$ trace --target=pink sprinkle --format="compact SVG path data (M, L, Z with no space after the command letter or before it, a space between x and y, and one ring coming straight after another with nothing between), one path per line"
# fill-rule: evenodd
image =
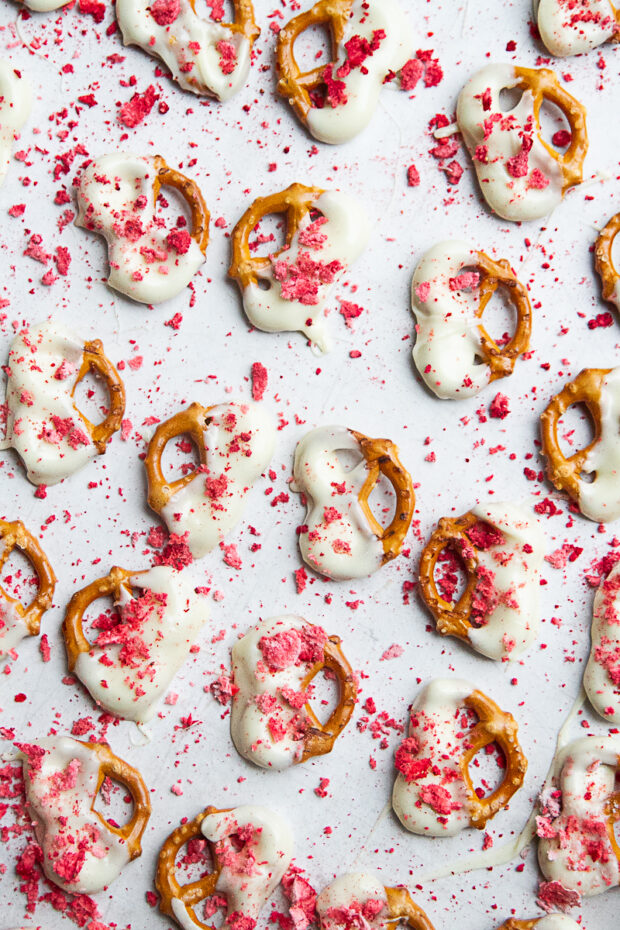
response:
M242 561L239 555L235 544L226 545L223 541L220 544L220 548L224 554L224 562L231 567L238 570L242 569Z
M161 26L169 25L177 19L180 11L180 4L179 0L154 0L150 7L150 13L157 24Z
M508 397L500 393L498 393L491 402L489 409L489 413L492 418L496 418L503 419L510 413Z
M39 646L43 662L48 663L51 658L51 651L49 643L47 634L42 634L40 641Z
M258 362L254 362L251 367L252 385L252 397L254 401L258 401L262 400L268 384L268 371L262 363Z
M381 655L380 661L388 660L400 657L403 653L404 649L401 645L397 644L393 644Z
M412 187L416 187L420 185L420 176L418 170L413 162L407 169L407 178L408 186Z
M153 85L150 85L143 94L135 93L130 100L122 105L119 114L120 121L129 128L133 128L141 123L150 113L156 101L159 97Z

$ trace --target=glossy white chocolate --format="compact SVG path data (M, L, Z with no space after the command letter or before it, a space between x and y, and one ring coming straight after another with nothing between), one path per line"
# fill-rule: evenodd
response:
M535 930L581 930L580 925L572 918L564 914L555 913L557 914L550 914L538 920L535 924Z
M563 57L580 54L590 51L611 39L618 31L618 26L610 0L534 0L533 5L539 32L542 40L549 52L554 56Z
M0 187L3 182L9 167L15 138L30 116L32 105L32 89L27 79L7 60L0 60Z
M387 897L384 886L376 875L368 873L348 873L340 876L318 894L316 905L321 930L350 930L354 927L360 930L388 930L388 915ZM379 910L379 903L383 903L383 908ZM368 908L369 902L371 907L369 913Z
M601 582L594 599L591 632L591 651L584 675L584 688L593 707L606 721L617 726L620 722L620 563L616 563L614 567Z
M35 12L47 12L59 9L71 1L69 0L19 0L31 10Z
M11 601L0 590L0 665L9 658L10 654L29 633L28 625L16 608L15 604ZM4 542L0 539L0 551L4 546Z

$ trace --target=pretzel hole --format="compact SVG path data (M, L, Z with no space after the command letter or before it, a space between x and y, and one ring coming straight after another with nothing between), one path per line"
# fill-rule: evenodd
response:
M332 45L331 30L327 24L314 24L299 34L294 45L294 56L300 71L303 74L310 72L319 67L327 65L331 61L332 53Z
M178 882L182 885L188 884L198 880L212 873L214 869L213 857L208 842L201 836L191 838L178 850L175 860L175 872Z
M185 229L191 234L192 233L191 210L186 200L177 189L169 186L161 186L156 203L155 215L165 220L166 228L169 230L174 228ZM155 267L157 267L157 262L155 259Z
M517 326L517 312L508 287L500 283L489 300L484 310L483 317L485 330L498 347L502 347L508 344L513 337Z
M569 123L563 110L546 98L544 98L539 111L540 137L550 146L561 154L566 151L571 142L572 137Z
M30 561L21 550L14 548L4 563L0 572L0 585L7 595L20 601L24 607L27 607L37 594L38 588L38 577Z
M133 798L125 785L106 775L94 800L93 809L99 813L112 827L121 828L131 820L134 810Z
M499 97L499 107L501 111L505 113L510 112L516 108L520 102L524 92L523 89L518 86L512 87L505 87L500 90Z
M223 23L235 23L235 15L234 6L232 0L219 0L219 2L208 4L208 18L214 22ZM204 0L200 0L201 11L204 9ZM202 11L201 16L203 16Z
M452 545L446 545L439 554L434 568L433 579L440 597L449 604L457 604L466 589L468 576L466 568L462 558Z
M89 370L76 386L73 395L74 405L90 423L96 425L104 421L109 411L110 400L106 382L95 371Z
M271 213L262 217L252 230L248 243L250 254L253 258L266 258L282 250L286 245L287 223L285 213Z
M368 498L368 505L374 517L381 526L385 529L392 522L396 509L396 497L392 485L385 476L381 473L371 493Z
M581 403L570 406L558 421L557 428L558 444L563 455L568 459L579 451L586 448L595 438L594 425L586 404ZM584 478L584 480L592 480L592 476Z
M494 742L483 748L470 760L469 771L474 790L479 799L485 798L497 791L505 778L506 762L505 756L499 745Z
M84 635L90 644L94 644L102 631L107 630L118 624L120 619L118 612L114 606L112 600L112 596L102 596L91 602L82 617L82 628ZM106 649L118 648L109 646Z
M166 482L172 482L194 472L200 463L200 459L197 447L191 435L184 433L174 437L166 444L162 455L161 468Z
M331 669L323 668L314 678L308 688L308 694L312 709L322 726L328 721L339 703L340 695L340 688L338 680Z

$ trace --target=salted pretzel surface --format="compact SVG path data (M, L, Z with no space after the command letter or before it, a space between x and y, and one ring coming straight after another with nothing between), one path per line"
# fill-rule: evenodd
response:
M304 706L304 710L311 724L304 736L304 750L300 762L304 762L313 757L331 752L336 740L350 719L357 701L357 687L353 670L341 649L341 639L337 636L330 636L324 648L323 660L315 664L303 680L301 690L306 691L313 679L326 668L334 674L338 682L339 691L338 702L331 715L325 723L321 723L308 701Z
M205 255L209 239L209 228L210 214L200 189L194 181L168 165L162 156L157 155L154 159L156 174L153 183L153 205L156 205L161 187L168 187L177 191L189 208L191 217L191 236L198 246L203 255Z
M109 411L104 420L98 424L93 424L76 408L99 454L104 453L112 435L120 429L125 410L126 399L124 385L115 367L105 354L101 340L93 340L85 343L82 363L77 375L72 394L86 375L91 372L99 376L105 383L109 398Z
M620 276L613 262L612 252L615 239L620 229L620 213L616 213L608 222L597 238L595 245L595 267L602 284L602 294L604 299L613 303L618 307L619 296L617 292L617 286Z
M37 593L25 607L18 598L12 598L0 585L0 596L13 607L26 626L29 635L39 635L42 614L51 606L56 582L56 577L52 567L38 541L25 527L21 521L8 522L0 519L0 573L13 551L18 550L27 558L37 577Z
M393 930L403 921L412 930L434 930L433 925L423 909L413 901L409 891L406 887L384 887L387 898L388 912L388 926Z
M517 279L508 261L504 259L496 261L481 251L476 252L477 268L480 273L479 289L480 293L479 304L476 316L481 320L488 304L499 287L505 290L516 312L516 326L513 336L506 345L500 347L490 336L481 321L478 325L481 340L480 353L491 370L490 382L509 375L513 372L517 358L529 349L532 320L532 311L527 288Z
M195 402L158 426L149 444L144 462L148 480L148 504L155 512L160 513L170 499L195 478L195 473L191 472L173 481L167 481L163 475L162 458L168 442L175 437L185 434L190 436L199 457L199 464L203 466L207 465L207 450L202 436L208 424L209 414L214 406L207 407Z

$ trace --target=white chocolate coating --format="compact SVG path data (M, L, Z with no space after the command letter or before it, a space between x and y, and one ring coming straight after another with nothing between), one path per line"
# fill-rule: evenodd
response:
M354 0L349 20L345 27L343 40L338 46L332 73L333 78L345 84L346 103L341 103L334 107L327 103L321 108L312 107L307 116L307 127L314 137L325 143L340 144L353 138L369 124L377 106L385 77L390 71L398 72L413 55L415 41L408 19L396 0ZM371 42L374 30L384 30L385 36L374 53L365 59L362 67L353 67L348 75L340 77L337 70L348 60L345 43L355 36L360 36Z
M197 471L193 479L173 495L161 511L161 515L170 531L181 535L188 533L188 544L195 558L200 558L217 546L228 532L234 528L242 517L251 487L269 465L274 451L276 432L273 418L261 404L239 402L213 406L209 414L209 424L203 432L203 440L207 455L206 471Z
M416 340L412 355L418 371L429 389L441 399L454 399L474 396L490 382L492 372L490 366L481 357L480 321L476 316L480 301L479 288L465 289L455 287L457 278L463 270L477 264L476 251L465 241L445 241L435 245L423 255L414 272L411 293L412 305L416 320Z
M429 772L409 782L400 771L393 787L392 804L395 812L404 827L414 833L430 836L451 836L470 826L470 802L460 766L460 760L464 754L469 728L461 726L463 703L476 688L469 683L458 679L435 679L422 689L411 707L409 735L417 740L419 747L416 757L422 760L430 759ZM439 776L432 772L432 766L439 766Z
M128 584L139 591L138 599L123 586L117 606L121 629L99 631L98 636L104 644L98 646L96 637L90 651L79 655L74 671L96 702L113 714L141 723L148 721L153 715L161 698L185 660L195 639L208 617L209 610L202 598L195 593L195 581L169 566L157 566L142 574L135 575L128 579Z
M46 12L56 10L67 4L71 0L21 0L29 9L35 12Z
M110 287L141 303L160 303L180 294L206 259L197 243L192 237L187 251L182 254L168 244L168 237L179 229L166 226L156 214L154 199L154 184L157 172L155 158L124 153L117 153L100 157L89 165L82 174L77 192L78 213L76 225L100 234L107 242L110 273L107 282Z
M322 426L307 433L298 444L295 455L293 489L305 495L307 506L305 523L307 530L300 533L299 540L301 555L310 568L334 580L343 580L367 576L379 569L383 563L384 549L381 541L372 530L359 503L359 495L368 477L369 466L363 456L358 442L349 429L339 426ZM340 450L357 453L361 460L350 470L345 469L337 454Z
M231 716L231 736L237 751L249 761L264 768L282 770L300 761L305 747L304 736L308 721L303 702L300 706L293 706L284 695L288 695L298 705L302 698L302 683L323 651L322 645L327 638L321 628L308 623L302 617L287 615L263 620L236 642L232 649L233 682L239 690L233 697ZM273 642L280 647L279 654L283 659L271 668L261 648L263 637L275 637ZM311 660L302 659L304 642L300 633L306 631L317 645Z
M29 118L32 107L32 89L26 78L15 70L9 61L0 59L0 187L3 182L9 167L15 137Z
M35 484L53 485L66 478L88 463L97 453L85 420L75 405L72 394L83 359L84 342L54 320L36 325L16 336L9 352L10 375L7 380L7 439L25 464L28 480Z
M216 854L223 865L216 886L216 893L226 896L228 916L237 912L256 921L262 908L279 883L290 865L293 851L293 838L289 824L275 811L256 805L246 805L224 812L213 813L205 817L201 825L202 833L208 841L217 844ZM178 899L171 899L175 919L186 930L195 930L196 926L182 901ZM229 839L240 833L244 839L241 851Z
M368 873L348 873L340 876L318 894L316 905L321 930L349 930L353 926L364 930L386 930L388 923L387 897L384 886L376 875Z
M591 632L591 651L584 675L584 688L593 707L605 720L616 725L620 724L620 563L617 563L608 575L602 580L594 599Z
M612 38L618 30L612 4L607 0L534 0L533 5L538 27L542 41L551 54L558 57L563 57L580 54L592 50Z
M85 745L69 737L51 737L27 743L45 750L38 771L23 751L19 756L23 761L27 802L34 820L37 839L43 850L43 868L48 879L68 892L91 894L100 891L115 879L129 860L127 845L123 839L105 827L92 808L97 792L100 763L96 754Z
M519 82L514 66L509 64L489 64L475 74L459 94L457 109L457 122L474 164L482 194L489 205L499 216L512 221L529 221L545 217L562 200L563 178L559 163L544 146L536 131L533 96L530 90L524 91L516 107L508 112L501 110L500 91L518 86ZM516 173L521 170L509 162L522 152L524 135L531 139L532 147L526 155L526 173L516 177L509 173L509 168ZM476 157L476 148L486 146L486 161ZM485 95L490 101L488 109L484 109ZM547 185L537 188L538 179Z
M620 518L620 367L612 370L603 380L599 399L601 415L601 437L588 454L581 471L594 476L591 482L581 480L579 486L579 507L582 513L591 520L602 523Z
M560 788L559 815L544 814L537 819L539 840L538 857L540 867L547 880L561 882L565 889L577 891L581 896L596 895L620 883L620 866L609 837L606 805L615 788L616 775L620 766L620 735L610 735L605 737L582 738L569 744L558 756L554 770L554 787Z
M564 914L554 913L556 914L550 914L538 920L535 925L535 930L581 930L580 925L572 918Z
M476 651L493 659L498 660L519 656L529 648L537 637L540 623L540 589L539 576L544 554L545 541L541 523L524 508L516 504L487 501L472 508L472 513L480 520L491 525L501 533L504 541L476 551L479 579L492 590L485 590L481 597L488 603L489 613L484 616L485 623L469 630L469 642Z
M302 219L288 249L277 259L260 271L259 281L243 288L243 303L246 314L253 325L266 332L301 331L321 352L331 349L331 339L323 312L328 295L336 282L359 257L366 247L370 234L370 223L364 208L353 198L339 191L326 191L312 204L327 219L318 232L326 239L317 247L300 244L300 238L312 223L309 213ZM302 260L307 256L314 262L326 265L337 260L342 267L336 273L331 283L318 283L316 303L305 303L300 300L282 296L282 283L276 279L274 272L280 261L295 267L301 256ZM261 287L261 283L270 285L268 289Z
M0 591L0 664L10 657L10 653L29 633L28 625L23 617L19 614L14 603L12 602ZM0 540L0 549L4 549L4 542Z

